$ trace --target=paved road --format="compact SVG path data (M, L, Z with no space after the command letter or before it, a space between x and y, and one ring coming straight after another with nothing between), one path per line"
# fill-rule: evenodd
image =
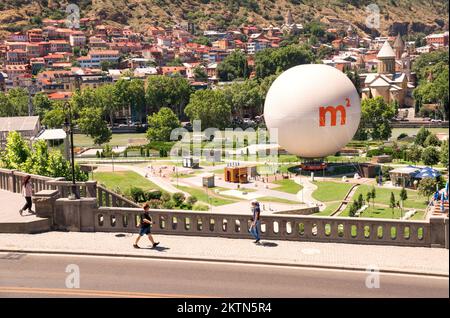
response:
M365 283L368 274L363 272L299 268L275 266L252 265L190 261L159 260L112 257L94 257L36 254L32 255L0 253L0 297L419 297L449 297L448 278L444 278L391 274L380 274L380 288L366 288ZM69 289L65 287L67 276L66 268L70 264L76 264L80 271L80 289Z

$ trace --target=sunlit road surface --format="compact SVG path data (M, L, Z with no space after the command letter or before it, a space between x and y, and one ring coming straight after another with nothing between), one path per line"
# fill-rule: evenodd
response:
M256 265L229 263L217 263L194 261L161 260L115 257L72 256L41 254L14 254L0 253L0 297L144 297L148 298L181 297L224 297L243 298L266 297L396 297L449 297L449 277L439 277L381 273L377 278L373 273L358 271L350 271L282 266ZM79 269L79 288L75 288L78 281L74 268ZM367 288L366 283L370 286L376 288Z

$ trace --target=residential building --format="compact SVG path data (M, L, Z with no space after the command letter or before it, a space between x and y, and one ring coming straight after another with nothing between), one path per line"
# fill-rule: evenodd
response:
M24 139L29 140L37 136L41 129L41 126L39 120L39 116L21 116L17 117L0 117L0 149L4 148L6 144L6 140L9 132L14 131L18 132Z
M256 39L252 40L249 40L247 43L246 50L247 54L252 55L253 55L260 51L270 47L270 43L268 40L264 39Z
M426 36L427 45L434 45L438 47L444 47L449 46L449 33L448 31L440 34L433 34Z
M83 32L79 31L72 32L69 37L69 42L72 48L73 47L84 47L86 44L86 37Z
M49 40L50 46L50 52L54 53L59 52L72 52L71 47L69 42L65 40L51 40L50 42Z

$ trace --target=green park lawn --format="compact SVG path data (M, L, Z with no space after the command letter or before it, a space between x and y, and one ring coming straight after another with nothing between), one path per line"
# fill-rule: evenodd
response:
M131 171L119 171L115 172L94 172L93 177L99 184L103 184L109 189L114 190L119 188L122 193L124 193L132 187L137 187L141 188L145 191L156 189L160 189L157 185L141 176L135 172Z
M284 192L292 194L297 194L302 188L302 186L296 183L294 180L290 179L281 179L283 180L278 180L271 182L280 186L272 189L273 190Z
M418 191L407 189L407 194L408 198L403 203L404 208L425 209L427 205L426 198L419 195ZM388 206L390 205L390 197L392 191L397 201L401 200L400 199L400 189L392 189L382 188L376 187L376 193L375 204L380 204ZM353 199L357 199L362 192L364 200L365 200L367 192L371 190L372 186L364 185L358 186L358 188L353 197Z
M214 206L219 206L229 204L236 202L236 200L228 199L220 196L214 193L213 194L214 188L212 188L208 191L209 195L207 193L204 189L196 187L177 186L177 188L194 196L200 201L204 203L208 203Z
M401 213L401 210L397 208L392 211L392 208L375 204L375 207L371 205L359 216L365 218L379 218L394 219L398 219L408 211L408 209L404 209L403 213ZM415 215L410 219L415 220L423 220L426 212L422 210L418 210ZM349 217L349 205L339 216L344 217Z
M113 146L124 146L128 145L128 141L131 137L132 139L141 138L146 138L146 134L144 133L127 133L125 134L114 134L113 133L111 141L108 143ZM94 146L94 144L93 140L89 136L82 134L74 134L74 145L78 147L90 147Z
M315 181L314 184L318 187L312 194L313 198L319 201L326 202L343 200L345 196L348 192L352 185L353 184L347 183L343 183L323 181Z

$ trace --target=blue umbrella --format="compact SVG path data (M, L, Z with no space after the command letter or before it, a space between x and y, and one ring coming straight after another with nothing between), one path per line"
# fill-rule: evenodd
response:
M426 167L422 169L415 175L415 178L421 178L419 179L428 178L436 178L441 175L440 172L434 169L429 167Z

